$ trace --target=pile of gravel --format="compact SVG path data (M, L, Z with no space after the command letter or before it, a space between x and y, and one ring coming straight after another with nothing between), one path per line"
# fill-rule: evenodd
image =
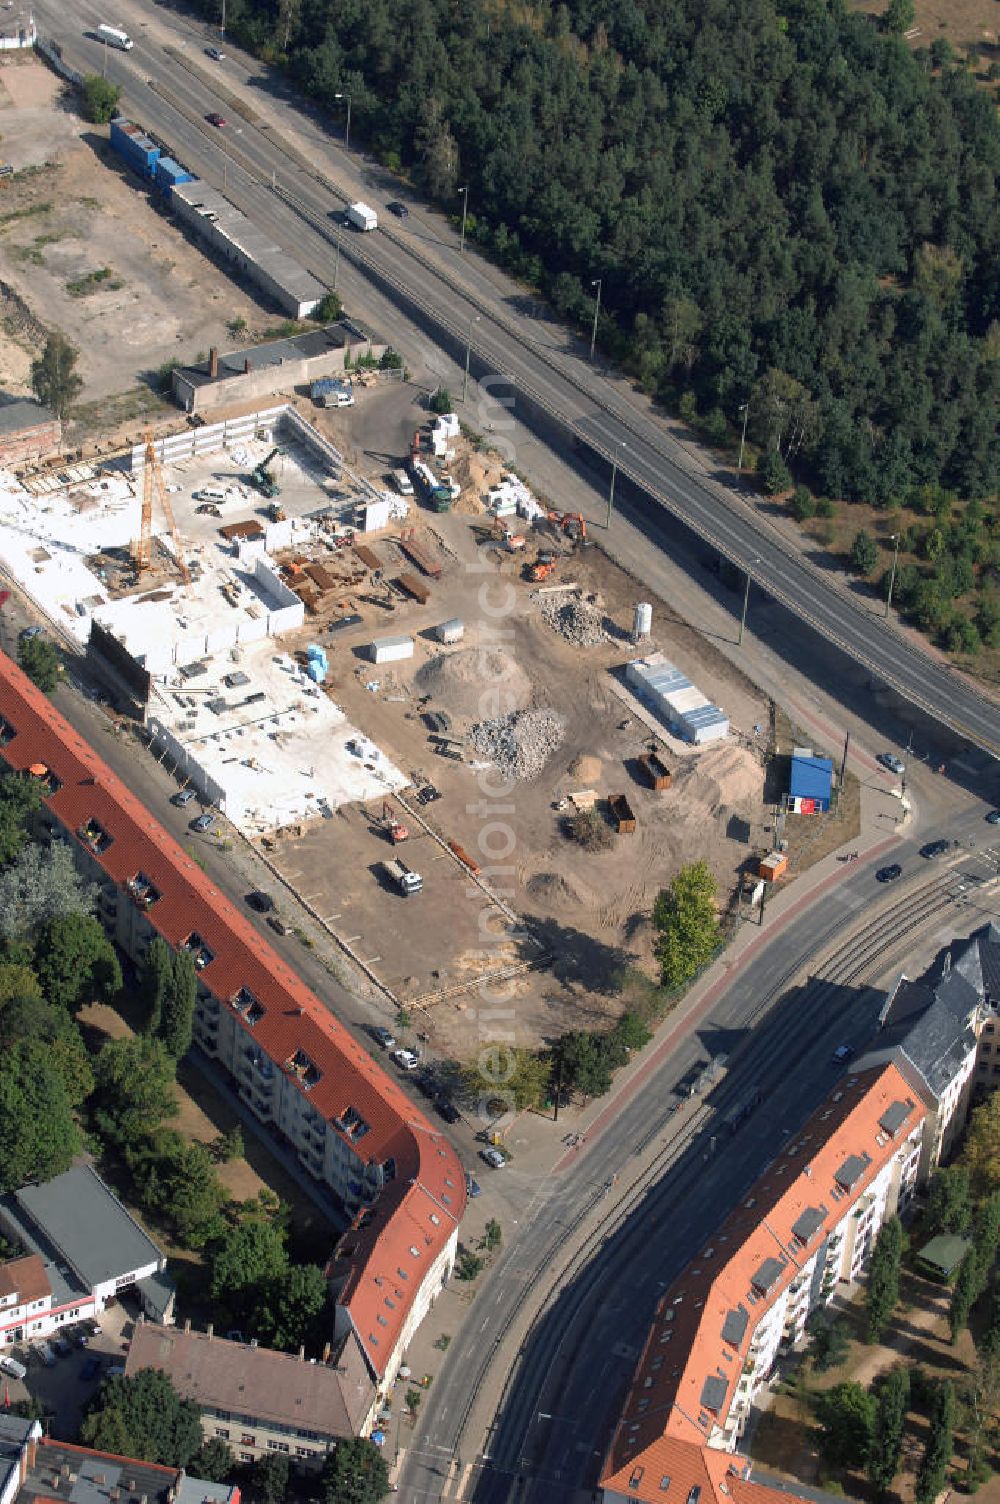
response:
M546 623L573 645L583 648L596 647L608 640L601 613L582 600L573 598L568 600L553 595L542 599L541 614Z
M529 781L540 775L548 759L563 741L565 724L563 718L550 709L516 711L495 719L476 723L471 729L470 740L476 751L493 762L506 781Z

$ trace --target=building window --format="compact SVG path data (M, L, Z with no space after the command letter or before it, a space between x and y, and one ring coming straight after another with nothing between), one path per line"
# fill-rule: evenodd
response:
M214 1431L215 1436L224 1440L228 1440L230 1436L230 1432L228 1428L217 1427Z
M248 1446L256 1446L256 1439L254 1435L250 1434L242 1434L240 1439L241 1445Z
M239 1455L240 1461L245 1462L251 1462L255 1461L254 1453L247 1451L241 1451Z

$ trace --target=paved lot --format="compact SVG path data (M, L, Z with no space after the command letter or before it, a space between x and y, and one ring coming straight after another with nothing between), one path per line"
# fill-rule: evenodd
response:
M26 1381L5 1380L12 1402L31 1396L40 1400L51 1417L51 1433L63 1441L76 1439L84 1411L98 1389L102 1374L114 1363L123 1363L128 1340L138 1313L138 1307L131 1301L119 1302L100 1315L101 1335L89 1338L85 1349L76 1344L76 1332L84 1330L83 1325L65 1334L74 1347L70 1356L57 1359L54 1367L46 1368L34 1353L22 1346L11 1350L12 1354L29 1366ZM101 1371L88 1380L82 1380L82 1371L90 1356L101 1359Z

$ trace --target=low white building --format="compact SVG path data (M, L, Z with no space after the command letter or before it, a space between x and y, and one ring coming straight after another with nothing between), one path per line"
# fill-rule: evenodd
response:
M165 1274L166 1258L89 1165L72 1168L44 1184L26 1187L0 1198L0 1231L23 1250L23 1255L0 1266L0 1346L40 1340L80 1320L98 1316L110 1301L127 1291L135 1294L148 1317L163 1323L172 1318L174 1290Z
M660 717L672 732L685 741L699 745L726 737L729 732L729 719L719 707L711 703L686 675L658 651L626 664L626 682Z

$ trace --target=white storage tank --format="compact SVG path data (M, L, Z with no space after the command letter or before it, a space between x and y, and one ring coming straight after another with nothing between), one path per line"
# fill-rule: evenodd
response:
M464 623L461 619L453 618L440 624L436 630L436 635L441 643L450 645L459 642L464 636Z
M650 636L652 620L652 606L648 603L640 603L635 606L634 616L633 635L636 640Z
M411 658L414 653L414 641L412 637L406 636L391 636L374 640L369 647L369 655L373 663L382 664Z

